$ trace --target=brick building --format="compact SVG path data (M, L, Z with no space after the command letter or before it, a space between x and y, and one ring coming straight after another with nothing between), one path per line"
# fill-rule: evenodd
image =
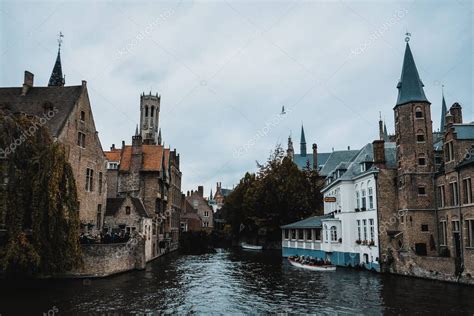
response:
M106 161L96 129L86 81L82 81L82 85L74 86L65 86L65 81L62 72L60 50L58 50L56 61L47 87L34 86L34 76L31 72L25 71L23 87L0 88L0 106L5 109L17 114L23 113L43 118L46 114L51 118L45 123L54 140L64 145L68 160L72 168L76 182L79 204L79 214L82 232L96 234L101 230L105 210L107 189L106 174Z
M214 224L214 215L212 207L209 205L208 200L205 199L203 195L203 186L198 186L198 190L196 191L187 192L186 200L200 217L202 221L202 226L203 230L205 230L209 232L213 230Z
M471 283L474 270L474 206L472 202L472 193L471 178L474 174L472 151L474 144L474 123L463 123L461 106L456 102L447 112L444 96L442 102L441 125L439 131L433 132L431 117L431 104L425 96L423 85L418 73L410 47L407 41L400 80L398 84L398 99L394 108L396 153L397 168L389 168L385 163L385 158L381 152L374 154L379 169L378 182L380 249L383 270L395 273ZM375 141L383 144L385 140Z
M181 206L181 182L180 157L176 150L172 150L161 145L161 132L159 128L160 95L142 94L140 98L140 127L137 126L135 134L132 138L132 145L127 145L122 141L122 148L116 148L114 144L109 151L105 152L108 161L107 180L110 185L107 196L111 198L122 197L129 195L142 201L146 211L152 217L151 252L153 258L178 248L180 222L179 217Z

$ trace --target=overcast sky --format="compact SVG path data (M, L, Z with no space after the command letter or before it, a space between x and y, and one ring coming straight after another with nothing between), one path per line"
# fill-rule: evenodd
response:
M407 29L411 34L410 44L428 98L432 103L433 127L439 127L442 83L448 105L458 101L463 107L465 121L473 121L473 84L472 1L431 1L277 1L191 1L159 2L121 1L42 2L0 1L0 86L22 86L24 69L35 73L35 85L46 86L57 54L57 33L63 31L62 63L67 85L78 85L86 79L96 124L104 150L124 140L129 144L139 118L139 97L142 92L161 94L160 124L164 141L181 154L181 169L183 173L183 192L204 183L206 195L218 180L225 186L232 187L246 171L256 171L255 160L263 161L278 142L286 148L287 138L291 132L298 153L301 122L304 126L309 152L313 143L317 143L320 151L361 147L377 138L379 111L386 120L389 132L393 132L393 109L397 96L396 85L400 75ZM287 115L279 116L283 104L287 110Z

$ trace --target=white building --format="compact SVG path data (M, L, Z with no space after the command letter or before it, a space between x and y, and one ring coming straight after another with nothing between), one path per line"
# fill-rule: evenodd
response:
M321 237L316 240L306 240L306 235L304 231L300 233L297 229L303 221L283 226L283 256L296 255L306 255L326 259L330 259L333 264L344 266L361 266L371 270L380 271L379 262L379 249L377 211L377 178L378 170L373 164L373 144L367 144L354 156L348 161L341 161L326 175L326 185L321 191L324 197L324 216L312 221L318 224L310 229L321 229ZM385 143L385 150L388 164L394 161L395 147L393 143Z

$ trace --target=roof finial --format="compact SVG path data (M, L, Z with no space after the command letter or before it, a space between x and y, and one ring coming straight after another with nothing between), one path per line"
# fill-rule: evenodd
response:
M405 42L409 43L407 42L409 42L411 37L411 33L409 33L408 31L404 34L406 35L405 40Z
M62 32L60 30L58 37L58 41L59 51L60 49L63 41L62 39L64 36Z

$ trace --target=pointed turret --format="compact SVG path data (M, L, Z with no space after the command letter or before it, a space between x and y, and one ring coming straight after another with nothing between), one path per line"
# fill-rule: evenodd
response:
M384 123L383 138L384 141L387 142L389 141L389 136L387 130L387 128L385 122Z
M442 108L441 113L440 128L440 132L444 132L445 131L446 117L447 112L447 108L444 95L444 90L442 93Z
M300 155L304 157L305 157L307 153L306 148L306 143L304 131L303 125L302 124L301 132L300 149Z
M58 43L59 47L58 48L58 52L55 64L54 65L49 81L48 86L64 86L65 83L65 79L62 73L62 67L61 63L60 52L62 42L62 38L63 36L61 32L59 35Z
M162 139L161 132L161 128L159 128L158 140L157 138L158 145L161 145Z
M397 87L399 91L396 106L404 104L411 102L429 102L426 97L423 88L424 86L419 76L414 60L410 47L407 41L403 64L402 69L401 77Z
M294 156L294 152L293 143L291 138L291 134L288 138L288 139L287 156L291 159L293 160Z

